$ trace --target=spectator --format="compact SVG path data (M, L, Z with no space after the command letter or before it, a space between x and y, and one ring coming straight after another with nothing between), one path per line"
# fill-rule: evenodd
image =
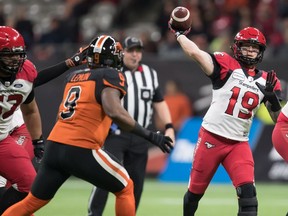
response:
M179 131L179 130L186 119L187 119L193 115L193 111L192 104L188 96L180 89L180 85L174 80L168 80L165 85L165 94L164 98L169 108L172 120L172 122L174 126L175 132Z
M26 44L27 50L31 50L32 46L33 47L35 40L34 29L34 25L32 21L27 17L26 11L27 9L21 7L18 13L17 12L18 17L15 23L15 28L22 35L24 39Z

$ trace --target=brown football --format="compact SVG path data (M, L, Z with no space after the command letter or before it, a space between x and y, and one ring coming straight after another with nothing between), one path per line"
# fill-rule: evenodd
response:
M192 23L192 21L190 15L190 11L186 8L182 6L177 6L172 12L170 18L171 27L175 30L184 31L190 28Z

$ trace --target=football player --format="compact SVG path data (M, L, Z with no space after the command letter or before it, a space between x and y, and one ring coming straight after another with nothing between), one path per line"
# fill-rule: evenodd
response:
M286 103L283 107L275 125L272 135L272 142L274 146L277 151L287 163L288 161L288 103Z
M184 216L190 216L194 215L198 207L198 203L204 194L212 178L221 163L229 175L236 190L238 198L238 216L256 216L257 212L258 204L254 179L254 162L251 150L248 143L248 138L249 132L253 118L261 103L264 102L272 118L275 123L281 109L279 101L277 97L281 92L280 82L275 75L275 71L267 72L257 68L257 64L262 61L266 45L266 40L263 34L257 29L253 27L247 27L239 31L234 38L234 42L231 47L233 52L233 56L223 52L208 53L202 50L192 41L186 37L187 31L181 32L173 29L170 22L170 29L175 35L179 43L183 50L192 60L197 62L202 69L204 73L211 81L213 86L212 97L212 102L203 120L194 154L188 189L184 197ZM208 148L207 143L212 144L212 147Z
M36 161L40 162L43 156L44 148L44 142L41 136L37 139L33 139L30 135L28 131L34 130L30 123L25 124L22 113L20 108L16 106L18 94L16 90L23 91L20 87L25 84L27 89L29 84L29 88L33 86L37 87L59 76L70 68L76 66L85 62L85 57L86 49L82 48L72 57L56 65L47 68L41 71L37 74L35 67L30 61L26 59L25 47L23 39L21 35L13 29L9 27L0 27L0 70L12 71L10 76L1 79L1 84L6 86L1 89L0 94L4 99L9 101L6 106L14 110L10 114L6 126L1 129L1 133L8 130L8 136L0 142L7 143L7 153L1 159L6 160L0 166L0 180L0 214L2 214L6 208L25 197L31 188L32 182L36 175L35 168L31 169L31 160L35 157ZM15 54L23 57L22 62L18 61L19 68L17 72L17 61L14 62L15 66L8 64L8 61L2 59L13 59ZM1 107L3 114L3 120L8 118L4 115L6 111L7 107ZM3 149L0 153L4 154L5 147L3 144ZM2 167L5 167L5 172L1 172ZM33 89L30 97L34 97ZM33 74L33 79L27 75ZM34 80L34 74L36 78ZM8 179L8 185L6 179Z
M17 190L9 189L5 192L15 199L20 199L27 195L29 191L36 174L35 170L31 162L29 155L25 149L18 145L9 133L9 129L15 110L22 109L23 117L29 131L31 138L35 143L42 139L42 129L39 111L34 96L33 83L37 75L36 69L32 62L27 59L23 37L13 28L5 26L0 26L0 174L12 183L17 185ZM39 148L40 145L35 145L35 157L42 157L43 151Z
M122 63L122 47L110 36L102 35L92 40L87 51L87 59L89 68L74 71L67 76L62 102L59 107L58 118L56 123L49 136L46 144L44 156L31 190L28 196L5 211L3 215L18 216L30 215L48 203L53 197L62 184L72 175L80 178L96 186L114 193L116 197L116 215L123 216L130 216L135 215L135 202L133 192L133 183L124 167L117 161L108 155L110 154L101 149L109 130L112 120L124 130L129 131L145 138L162 149L162 151L169 153L173 147L171 138L151 131L140 126L121 105L121 99L126 93L127 84L124 75L119 69Z

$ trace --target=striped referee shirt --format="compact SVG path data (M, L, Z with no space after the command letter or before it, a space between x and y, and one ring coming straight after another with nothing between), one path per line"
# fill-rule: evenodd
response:
M154 102L160 102L164 100L163 95L160 90L159 85L157 72L152 68L144 64L140 64L135 72L131 72L125 65L122 71L123 71L125 75L128 87L127 89L127 93L122 100L122 104L128 112L134 119L136 121L142 126L146 128L150 125L153 113L153 109L152 104Z

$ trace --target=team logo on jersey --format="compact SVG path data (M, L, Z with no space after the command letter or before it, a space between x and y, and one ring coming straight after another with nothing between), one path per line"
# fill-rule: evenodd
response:
M215 145L208 142L205 142L205 144L207 148L208 149L216 147L215 146Z
M223 52L214 52L215 57L216 55L221 56L222 56L223 58L224 54Z
M253 82L254 80L254 78L250 76L247 77L249 78L247 78L249 82Z
M243 81L245 80L245 75L239 71L235 70L232 75L233 78L236 79Z
M17 141L15 142L19 145L23 145L24 142L26 138L26 136L19 136Z
M151 93L149 89L141 89L141 99L145 101L150 100L151 97Z
M20 83L16 84L13 86L16 88L22 88L23 86L23 84L18 84Z

